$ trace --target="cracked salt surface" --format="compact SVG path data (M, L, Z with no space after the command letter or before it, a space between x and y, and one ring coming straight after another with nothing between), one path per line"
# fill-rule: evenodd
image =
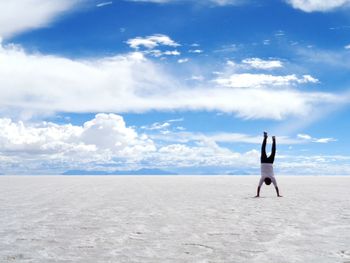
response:
M273 187L263 186L261 193L263 198L253 198L259 177L188 177L184 176L150 177L22 177L1 176L0 181L0 262L182 262L321 262L350 262L350 177L279 177L278 182L284 198L276 198Z

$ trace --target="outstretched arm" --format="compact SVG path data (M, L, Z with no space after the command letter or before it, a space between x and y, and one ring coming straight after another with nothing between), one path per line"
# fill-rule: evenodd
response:
M257 191L257 195L254 197L260 197L260 188L262 187L258 186Z
M276 191L278 197L282 197L279 193L279 188L277 186L275 187Z

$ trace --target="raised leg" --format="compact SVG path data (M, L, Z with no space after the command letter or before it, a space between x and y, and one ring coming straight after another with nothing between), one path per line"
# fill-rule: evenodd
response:
M276 150L276 139L274 135L272 138L272 147L271 154L268 159L269 159L270 163L273 163L275 158Z
M267 134L268 133L264 132L264 137L261 148L261 163L266 163L268 160L266 153L266 148L267 138Z

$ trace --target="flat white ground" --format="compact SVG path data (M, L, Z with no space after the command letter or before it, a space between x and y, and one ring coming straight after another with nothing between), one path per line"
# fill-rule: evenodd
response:
M255 194L258 177L188 177L182 176L160 177L17 177L1 176L0 181L0 262L162 262L289 262L350 262L350 177L277 177L283 198L277 198L272 186L262 188L262 198L252 198Z

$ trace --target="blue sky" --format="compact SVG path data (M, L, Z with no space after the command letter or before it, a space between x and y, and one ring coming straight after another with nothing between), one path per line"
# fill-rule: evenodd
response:
M281 174L350 174L350 141L347 135L350 125L348 121L350 92L349 64L350 56L350 1L304 0L207 0L203 1L179 0L138 1L52 0L15 1L0 3L0 36L2 40L0 48L0 172L8 174L53 174L72 169L103 170L128 170L144 168L156 168L182 173L214 173L221 174L258 173L261 135L264 130L277 137L278 144L277 171Z

